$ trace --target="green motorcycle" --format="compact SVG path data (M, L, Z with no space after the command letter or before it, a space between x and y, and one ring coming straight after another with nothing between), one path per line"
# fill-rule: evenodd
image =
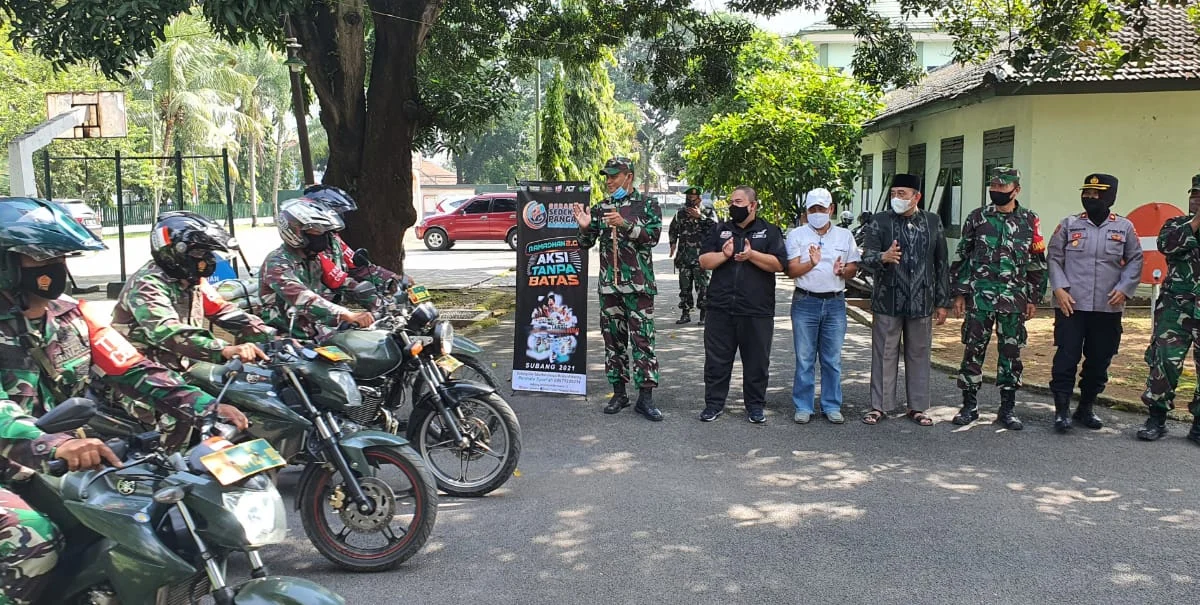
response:
M435 484L420 456L402 436L364 429L344 419L364 404L347 362L349 357L335 347L303 347L287 341L275 341L262 347L271 360L261 365L244 365L236 359L225 365L198 362L187 371L189 381L241 410L250 421L249 436L269 441L289 463L304 465L297 487L296 503L307 536L321 554L339 566L352 571L377 571L393 568L416 554L428 539L436 520L438 498Z
M208 595L219 605L342 605L342 598L315 583L295 577L270 576L257 550L283 541L287 532L284 502L265 472L284 461L264 440L235 445L218 437L207 439L184 454L162 452L157 432L149 432L108 442L124 463L124 467L67 473L64 460L51 462L51 477L39 475L15 488L29 503L52 519L66 539L43 605L142 604L195 604ZM83 398L64 402L38 420L37 426L45 432L68 432L82 427L95 415L95 404ZM234 586L226 581L225 564L230 554L240 551L248 555L253 577ZM206 428L215 423L215 411Z

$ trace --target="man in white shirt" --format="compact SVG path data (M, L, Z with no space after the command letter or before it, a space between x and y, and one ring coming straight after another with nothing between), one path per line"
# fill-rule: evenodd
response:
M803 201L807 214L807 223L791 231L787 239L788 266L787 275L796 279L791 312L796 363L792 396L795 409L794 422L801 424L809 423L814 410L815 388L815 363L819 354L821 369L821 409L831 423L842 424L841 353L847 327L845 295L845 280L855 275L861 256L850 230L831 224L833 201L829 190L818 188L809 192Z

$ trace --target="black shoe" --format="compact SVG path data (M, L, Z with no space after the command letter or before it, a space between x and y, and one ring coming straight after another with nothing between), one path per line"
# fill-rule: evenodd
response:
M1067 393L1054 392L1055 406L1055 414L1054 427L1057 432L1062 433L1066 433L1071 429L1070 406L1070 401L1071 395Z
M1138 439L1149 441L1153 441L1159 439L1167 434L1166 419L1167 410L1151 410L1150 415L1143 428L1137 432Z
M1015 390L1001 390L1001 403L994 423L1002 426L1009 430L1016 431L1023 430L1023 423L1013 413L1015 406Z
M602 411L606 414L617 414L624 408L629 406L630 402L626 394L622 393L615 393Z
M1103 422L1093 411L1094 405L1097 395L1095 394L1082 394L1080 403L1072 417L1075 421L1089 429L1095 430L1103 428Z
M635 406L635 411L652 421L663 421L663 416L661 411L656 408L653 403L652 393L652 389L641 389L638 400Z
M753 409L748 411L747 415L747 419L750 423L757 424L762 424L766 421L764 409Z
M953 424L961 426L969 425L974 422L979 418L977 399L976 393L968 391L962 391L963 404L961 410L952 420Z
M687 324L691 322L690 310L685 309L681 315L680 319L675 322L677 325Z
M1200 445L1200 416L1195 418L1191 428L1187 436L1187 439L1192 441L1198 445Z
M705 408L699 416L700 421L705 422L714 422L723 412L723 410L709 408Z
M705 323L706 313L705 309L701 308L699 312L698 325L704 325Z

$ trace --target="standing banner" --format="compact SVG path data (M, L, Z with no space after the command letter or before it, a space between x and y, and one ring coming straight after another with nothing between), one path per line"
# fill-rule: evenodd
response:
M520 183L518 189L519 223L518 227L516 319L512 387L516 390L577 394L586 394L586 338L588 255L578 244L578 226L573 213L574 203L589 204L591 187L587 182L548 182L530 181Z

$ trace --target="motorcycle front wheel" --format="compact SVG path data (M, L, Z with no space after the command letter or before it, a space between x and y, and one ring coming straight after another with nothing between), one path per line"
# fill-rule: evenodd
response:
M440 489L449 495L463 497L479 497L497 489L511 477L517 465L521 449L521 430L516 416L509 405L496 392L485 395L473 396L461 401L459 407L463 415L459 428L470 443L466 446L455 442L451 432L446 430L445 421L434 409L420 408L415 410L408 423L408 438L426 462Z
M330 467L320 467L298 496L301 518L306 535L321 554L344 569L360 572L382 571L396 567L417 553L428 539L436 520L437 497L435 484L428 480L429 475L423 460L412 448L374 447L363 451L375 475L358 479L366 496L375 506L371 513L362 513L349 495L340 472Z

